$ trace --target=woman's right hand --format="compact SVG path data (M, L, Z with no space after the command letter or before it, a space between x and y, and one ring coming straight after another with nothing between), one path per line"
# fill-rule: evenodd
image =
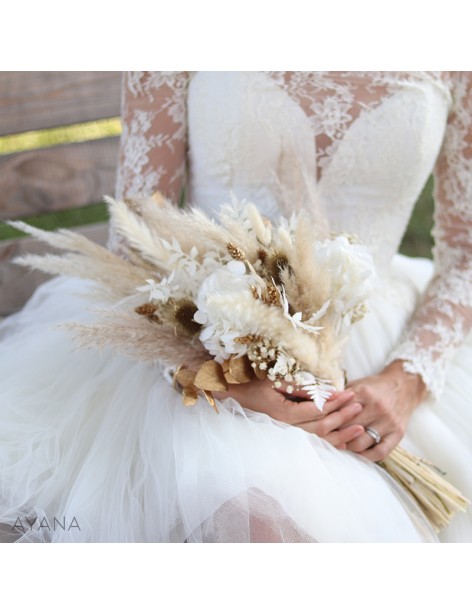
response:
M244 407L257 412L265 413L275 420L299 427L308 432L318 435L339 449L346 449L347 444L364 433L364 428L360 425L351 425L343 428L343 425L353 420L362 410L362 406L358 403L352 403L355 394L350 391L336 392L326 401L322 413L312 401L308 400L304 392L294 393L305 400L293 401L293 395L287 397L284 388L275 389L270 379L261 380L254 380L245 384L230 385L228 392L213 393L216 399L232 397Z

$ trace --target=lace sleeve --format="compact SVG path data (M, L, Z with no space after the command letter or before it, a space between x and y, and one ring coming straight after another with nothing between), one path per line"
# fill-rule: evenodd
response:
M115 193L117 198L151 194L158 190L175 202L179 202L185 182L187 141L187 112L186 105L189 75L184 72L129 72L123 74L122 93L122 126L116 188ZM114 251L119 251L117 237L110 227L109 247Z
M437 398L443 389L447 365L455 350L464 339L472 325L472 72L452 73L451 82L453 103L449 117L442 148L435 166L435 210L434 247L435 272L403 341L390 357L404 360L404 368L407 372L420 374L430 392Z

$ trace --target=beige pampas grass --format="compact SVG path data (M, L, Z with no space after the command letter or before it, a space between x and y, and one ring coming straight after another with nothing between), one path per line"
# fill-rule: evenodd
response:
M222 245L232 240L232 235L224 229L221 225L216 223L200 210L190 208L185 210L180 209L164 198L157 199L155 197L138 200L136 204L116 201L110 198L106 199L109 205L111 223L118 231L129 246L139 250L139 243L137 249L135 240L139 240L140 226L145 225L151 233L151 237L155 237L160 241L165 240L171 243L177 236L182 252L188 254L194 247L199 251L200 260L205 253L213 249L220 249ZM128 224L136 225L138 231L134 236L134 240L130 242ZM151 250L154 256L157 256L157 252L151 245Z
M93 293L111 300L124 298L136 293L136 288L149 273L131 265L117 257L115 262L105 262L79 254L53 255L49 254L42 256L30 254L13 259L15 263L45 272L52 275L64 275L88 279L98 284Z
M101 286L99 290L97 286L96 293L111 298L120 299L136 292L136 287L150 274L149 269L143 262L137 263L131 263L81 235L64 229L53 232L44 231L28 225L22 222L8 222L12 226L23 231L57 249L66 250L65 254L59 255L47 254L42 256L29 254L15 258L14 263L43 271L49 274L74 276L95 281Z
M152 264L159 271L169 272L173 268L168 266L169 255L167 250L162 245L162 240L160 236L151 230L147 224L129 207L124 202L107 200L110 206L113 201L113 225L115 229L125 240L127 245L133 249L143 260Z
M302 212L298 215L293 245L293 249L290 260L293 271L292 280L285 278L287 285L286 291L289 298L293 303L295 309L302 312L307 318L314 312L321 308L324 303L332 297L332 281L330 277L314 260L312 256L315 241L321 239L316 230L315 222L306 212Z
M65 324L60 327L72 332L73 336L79 347L99 349L109 345L124 355L149 363L153 363L161 361L171 366L180 364L195 368L210 357L201 345L189 343L188 337L177 337L172 328L153 322L142 316L131 312L107 309L109 310L96 310L98 317L95 323L85 325L74 323Z

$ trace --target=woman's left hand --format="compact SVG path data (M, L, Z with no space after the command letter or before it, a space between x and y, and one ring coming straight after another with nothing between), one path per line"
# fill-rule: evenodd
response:
M425 397L427 392L425 384L419 375L406 373L403 369L401 360L396 360L390 364L379 374L350 382L346 389L355 392L354 400L363 406L363 410L350 422L343 425L345 427L356 424L373 429L382 438L377 445L372 436L365 432L361 435L347 444L347 449L360 454L373 461L383 460L398 444L402 439L412 412Z

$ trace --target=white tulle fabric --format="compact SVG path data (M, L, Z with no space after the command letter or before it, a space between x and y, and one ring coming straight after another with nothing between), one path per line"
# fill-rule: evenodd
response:
M340 453L325 442L298 429L275 422L263 414L245 411L231 399L221 404L219 415L203 400L192 408L185 408L180 397L157 368L133 362L109 352L73 351L69 337L56 327L59 322L91 319L89 299L76 294L88 290L84 281L58 279L44 285L27 307L4 326L0 364L2 385L1 516L4 534L13 540L11 527L16 525L18 541L153 542L251 542L435 541L435 536L416 507L379 467L352 454ZM22 534L20 525L28 528L27 518L34 527ZM66 530L56 524L59 519Z
M421 373L433 393L415 412L402 445L437 464L468 497L472 499L472 408L472 339L465 336L470 321L470 235L460 221L470 220L470 195L467 75L418 73L134 73L124 77L124 125L117 192L124 196L158 189L177 200L186 184L188 201L212 212L230 195L252 198L269 218L298 208L301 202L287 197L300 193L300 180L312 173L322 205L334 229L355 233L372 247L384 283L369 303L369 314L355 326L344 358L350 380L377 372L392 355L405 357L408 369ZM79 351L57 323L93 319L86 282L58 278L42 286L22 312L7 320L0 329L0 526L5 540L29 541L322 542L426 542L438 539L412 500L379 467L354 454L337 450L319 438L244 409L231 399L221 403L219 416L203 401L188 409L159 368L131 362L111 352ZM436 269L430 261L394 255L416 198L433 167L436 175L437 217ZM472 541L472 513L460 514L439 536L440 541ZM54 525L57 517L67 529ZM459 346L457 329L464 333Z

